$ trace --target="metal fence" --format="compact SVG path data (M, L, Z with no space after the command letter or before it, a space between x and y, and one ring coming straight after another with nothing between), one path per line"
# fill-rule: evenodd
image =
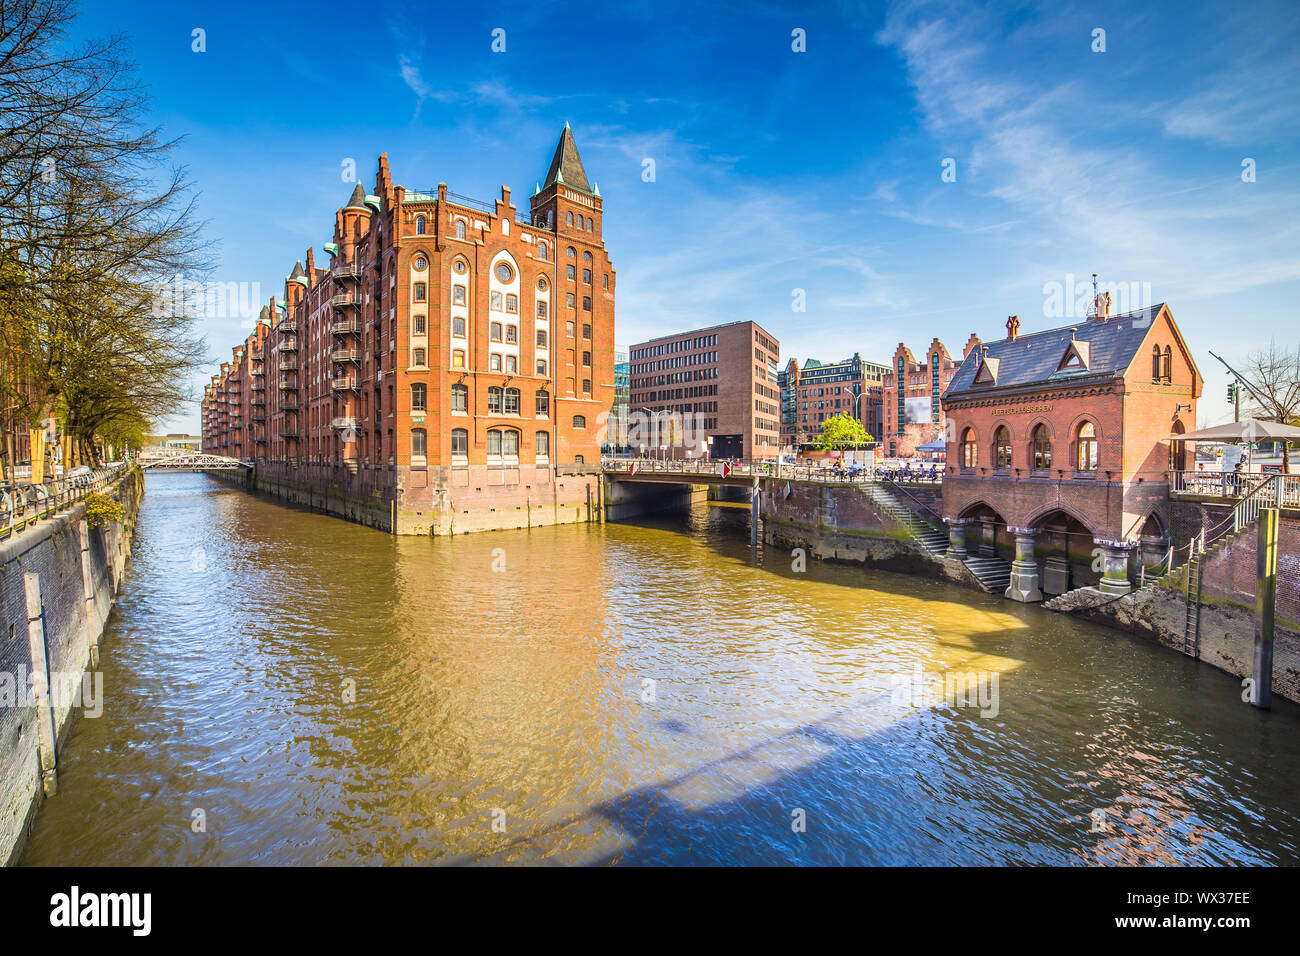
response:
M43 483L24 483L16 480L12 485L0 481L0 540L4 540L23 530L36 521L43 520L69 508L120 478L132 466L127 462L120 462L81 474Z
M1280 474L1195 472L1191 471L1172 471L1170 475L1170 487L1173 494L1182 496L1236 499L1249 495L1260 506L1300 508L1300 475Z

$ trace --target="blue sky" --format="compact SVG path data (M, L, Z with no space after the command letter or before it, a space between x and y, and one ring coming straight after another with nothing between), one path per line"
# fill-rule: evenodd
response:
M560 129L570 121L587 170L605 197L604 237L618 273L617 341L753 318L779 338L784 358L834 360L854 352L886 362L900 340L920 352L935 335L957 352L971 332L996 338L1010 313L1020 314L1023 332L1068 324L1046 314L1045 284L1099 273L1103 281L1149 283L1152 301L1168 301L1208 382L1199 418L1211 423L1227 417L1226 375L1206 349L1234 360L1274 338L1293 347L1300 339L1300 4L1172 4L765 4L476 5L233 2L201 5L85 2L79 32L126 34L165 131L186 137L177 159L188 166L216 249L215 280L260 284L262 298L278 293L294 261L330 239L334 211L352 191L340 172L350 158L369 187L379 154L387 151L395 181L420 189L445 181L457 193L490 200L505 183L521 201L545 172ZM238 320L206 319L202 328L214 360L245 334ZM197 429L197 406L168 427ZM193 29L206 30L206 52L191 51ZM941 181L945 158L955 160L956 182ZM794 29L806 31L806 52L792 51ZM505 53L490 49L496 28L505 30ZM792 310L795 289L805 290L806 312ZM645 159L655 162L655 181L642 180ZM1105 30L1105 52L1093 52L1097 28ZM1247 158L1254 160L1255 182L1241 179Z

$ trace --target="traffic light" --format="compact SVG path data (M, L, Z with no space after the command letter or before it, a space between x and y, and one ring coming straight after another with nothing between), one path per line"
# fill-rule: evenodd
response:
M1229 404L1235 404L1236 398L1236 383L1229 383L1227 387L1227 395Z

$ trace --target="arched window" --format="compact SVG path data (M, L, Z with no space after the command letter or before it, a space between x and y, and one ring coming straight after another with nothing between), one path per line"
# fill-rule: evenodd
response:
M589 217L587 223L587 231L594 232L594 218Z
M505 358L505 370L507 373L514 374L518 372L517 363L517 357L513 355L507 355Z
M464 220L456 219L455 233L457 239L466 239L466 224Z
M426 221L425 217L421 215L416 217L416 235L424 235L426 232Z
M1089 421L1084 421L1077 430L1077 460L1076 467L1079 472L1089 472L1096 471L1098 466L1098 446L1095 425Z
M588 251L584 251L582 256L584 263L590 264L592 261L592 254Z
M1040 422L1033 430L1031 443L1033 467L1034 471L1045 471L1050 469L1052 461L1052 445L1050 433L1046 425Z
M585 429L586 425L586 418L582 415L574 415L572 421L573 428L578 429Z
M507 388L504 393L503 414L518 415L520 410L520 391L515 388Z
M1161 377L1162 366L1161 357L1161 351L1159 345L1154 345L1152 353L1152 375L1153 381L1158 381Z
M451 388L451 412L465 413L468 409L468 388L463 384L454 384Z
M458 428L451 431L451 455L458 457L466 457L468 454L468 429Z
M963 469L974 469L977 461L977 448L975 436L973 429L967 427L962 434L960 445L960 464ZM891 442L891 455L894 447Z
M427 386L422 383L416 383L411 386L411 410L414 412L422 412L426 411L427 391Z
M1008 470L1011 466L1013 456L1010 432L1006 426L1001 426L995 431L994 444L994 456L995 468L1000 471Z
M1162 358L1162 372L1161 377L1164 382L1172 382L1172 351L1171 347L1167 345L1164 350Z
M490 340L496 342L501 342L503 335L503 327L501 322L490 322Z
M549 417L549 393L543 389L539 389L536 393L535 398L535 411L536 417L543 418Z
M573 246L566 247L566 257L571 259L576 257L576 250Z
M411 432L411 454L413 458L417 457L422 458L426 456L427 452L427 433L425 428L414 428Z
M548 246L546 242L538 242L539 258L542 260L546 260L548 255Z
M574 215L572 211L568 211L566 215L566 224L570 226L574 225Z
M503 391L500 387L494 386L488 388L488 412L498 414L502 413L503 395Z

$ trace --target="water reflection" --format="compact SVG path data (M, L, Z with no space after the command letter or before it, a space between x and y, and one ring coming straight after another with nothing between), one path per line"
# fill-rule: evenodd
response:
M105 716L78 724L61 761L61 793L43 808L25 863L313 863L552 862L853 864L1294 862L1296 851L1297 710L1283 702L1269 715L1241 704L1235 680L1125 636L930 581L819 563L794 573L789 553L748 548L747 509L699 507L688 516L638 524L541 529L439 540L397 538L248 496L196 475L150 475L130 571L105 643ZM914 706L898 694L900 676L996 673L1000 698L996 717L967 706ZM204 811L206 830L193 832L193 810Z

